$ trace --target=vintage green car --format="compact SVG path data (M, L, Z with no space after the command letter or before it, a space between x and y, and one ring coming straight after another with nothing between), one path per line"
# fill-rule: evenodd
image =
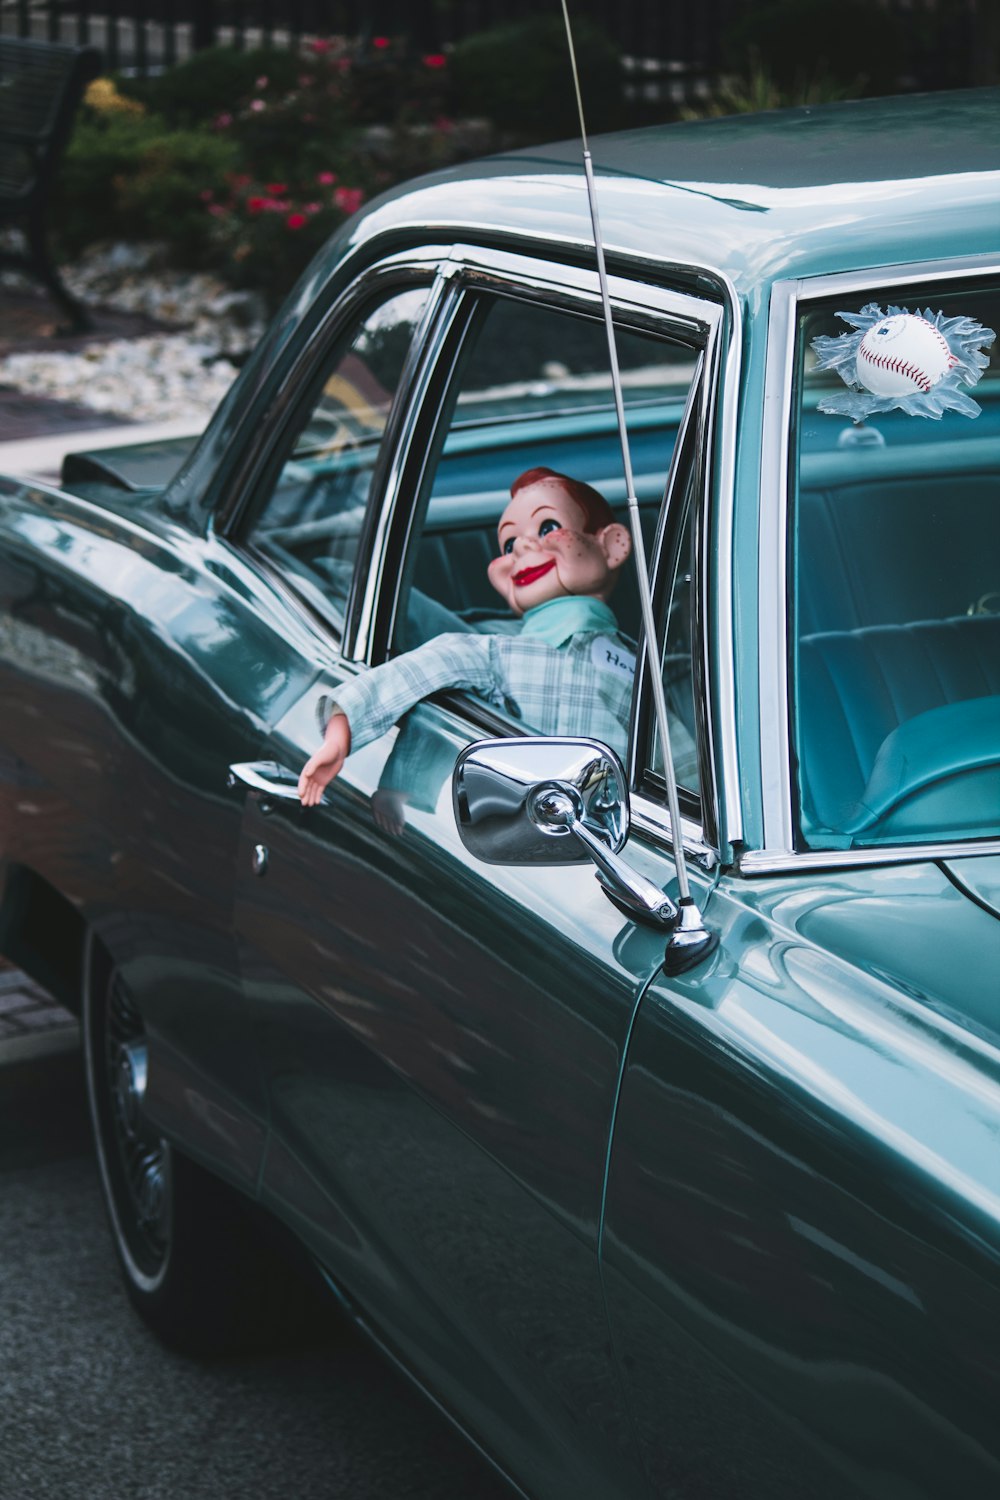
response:
M240 1338L282 1278L246 1225L266 1218L284 1225L350 1311L524 1493L535 1497L983 1497L1000 1493L1000 379L991 331L1000 327L1000 95L977 90L697 123L598 139L593 146L622 384L659 641L643 642L636 585L623 581L613 603L621 630L638 644L628 743L554 739L507 704L456 691L436 695L352 756L318 808L302 808L294 784L344 683L442 630L488 631L498 609L485 575L511 481L536 464L589 481L619 509L626 498L583 170L574 142L447 171L388 196L350 222L298 285L197 445L74 454L58 488L0 479L0 950L82 1010L90 1104L114 1242L132 1300L161 1335L192 1349ZM952 337L936 406L844 375L821 356L832 340L907 315ZM688 965L665 966L678 838L711 944ZM649 662L664 683L681 823L671 828ZM539 828L540 786L576 810L555 832ZM959 388L954 341L972 327L982 359Z

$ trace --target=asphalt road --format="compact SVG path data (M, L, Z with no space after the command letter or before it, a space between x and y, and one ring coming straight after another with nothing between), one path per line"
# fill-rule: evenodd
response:
M90 1146L78 1054L70 1053L0 1068L0 1495L6 1500L218 1500L228 1496L272 1500L507 1500L509 1493L418 1394L348 1326L319 1348L212 1363L190 1362L163 1349L135 1317L120 1287L107 1233Z

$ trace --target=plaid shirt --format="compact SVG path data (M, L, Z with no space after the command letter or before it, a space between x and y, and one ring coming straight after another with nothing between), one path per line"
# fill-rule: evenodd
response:
M626 639L616 629L581 631L557 647L539 639L516 635L448 633L363 674L339 688L332 709L338 709L348 717L353 751L384 734L403 714L428 695L444 689L468 689L501 708L538 733L565 736L584 736L599 739L622 754L626 749L635 664L633 651Z

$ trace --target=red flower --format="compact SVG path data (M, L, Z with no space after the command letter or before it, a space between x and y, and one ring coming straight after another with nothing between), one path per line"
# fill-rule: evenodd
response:
M270 183L266 185L266 192L272 197L278 197L288 191L287 184L283 183Z
M323 171L317 174L316 181L321 185L327 186L332 185L337 182L337 174L331 171Z
M375 48L379 50L384 50L390 46L390 38L383 36L377 36L372 38L372 43Z
M350 215L357 211L364 199L364 191L359 188L338 187L334 194L334 202L345 214Z
M445 67L447 60L445 55L441 54L430 54L424 56L422 60L425 66L430 69L439 69Z
M292 212L286 219L286 227L290 230L297 230L303 227L307 222L306 215L300 212Z
M246 205L247 211L251 214L258 214L264 209L267 201L263 196L249 196L246 201Z
M316 38L309 45L310 50L317 54L321 55L326 53L331 49L332 43L328 40Z

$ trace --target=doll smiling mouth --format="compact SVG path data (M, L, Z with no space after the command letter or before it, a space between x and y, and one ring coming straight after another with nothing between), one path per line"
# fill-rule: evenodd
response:
M513 576L512 581L516 587L524 587L532 583L546 574L555 566L555 559L551 559L545 563L524 569Z

